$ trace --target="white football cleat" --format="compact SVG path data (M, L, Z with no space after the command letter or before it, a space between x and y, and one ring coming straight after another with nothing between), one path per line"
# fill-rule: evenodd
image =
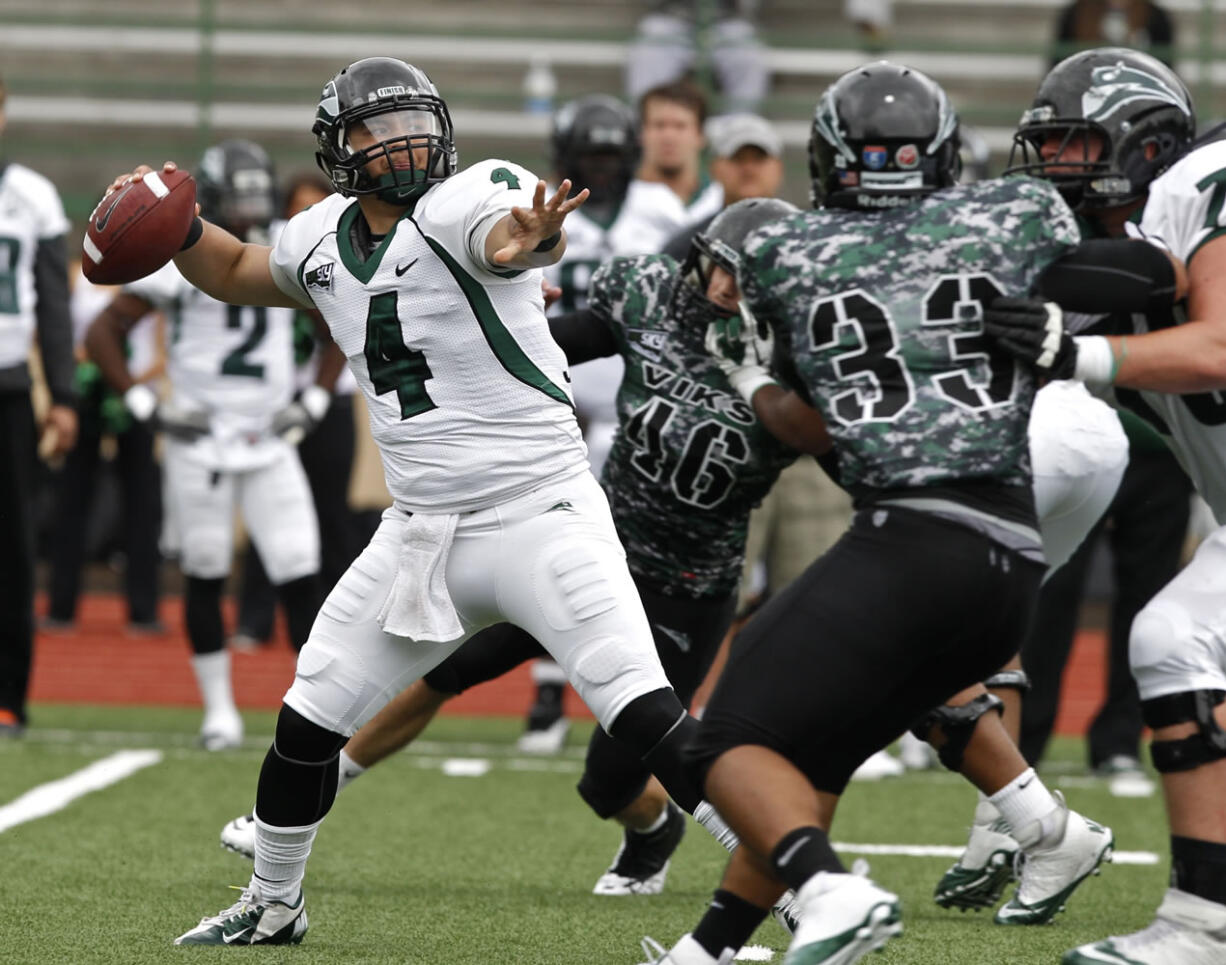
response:
M997 924L1042 924L1048 922L1060 911L1073 891L1090 875L1098 873L1102 863L1111 860L1114 843L1112 831L1068 809L1058 791L1055 796L1063 813L1064 829L1058 842L1048 847L1025 850L1021 865L1019 884L1013 897L997 911L994 920Z
M1115 936L1068 951L1061 959L1062 965L1197 965L1220 965L1226 961L1226 906L1173 888L1167 891L1153 923L1143 930L1123 936Z
M517 747L520 752L537 755L557 755L564 746L570 727L569 720L565 717L560 717L546 728L527 730L518 738Z
M255 820L252 814L239 816L227 823L220 832L220 842L222 846L249 859L254 859L256 831Z
M690 934L686 932L670 950L666 950L655 940L646 935L642 940L641 944L646 960L639 965L729 965L734 961L735 950L726 947L718 959L709 954Z
M938 766L939 761L935 750L927 743L908 731L903 734L899 740L899 756L905 767L914 770L932 769Z
M883 749L877 752L865 760L852 774L851 780L871 781L900 776L905 773L906 768L901 760L891 755Z
M1001 818L987 825L977 824L972 825L966 849L954 865L945 872L934 891L934 900L941 908L978 909L996 906L1004 889L1015 876L1014 865L1021 846L1008 832L1008 824Z
M214 916L203 918L197 926L175 939L174 945L207 945L300 944L308 926L303 894L292 906L280 901L263 899L252 885L243 890L238 902Z
M897 896L879 887L869 879L856 874L820 872L808 880L797 894L799 923L782 965L851 965L870 952L882 948L888 940L902 933L901 905Z
M205 716L198 738L198 744L206 750L215 751L236 748L242 745L244 733L243 720L235 710L214 712Z

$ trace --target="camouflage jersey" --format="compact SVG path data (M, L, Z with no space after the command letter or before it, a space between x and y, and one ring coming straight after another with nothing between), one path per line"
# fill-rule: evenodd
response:
M747 240L741 279L743 296L757 317L770 320L798 382L824 416L838 451L841 481L860 505L907 496L919 509L941 504L940 515L988 516L1021 524L1027 542L1035 524L1026 431L1035 387L1030 374L990 343L982 330L982 308L1000 294L1026 294L1040 271L1080 240L1074 217L1052 186L1026 177L956 186L896 208L865 212L829 209L803 213L766 225Z
M590 309L609 325L626 366L617 401L619 427L601 477L632 573L665 594L689 597L724 597L733 593L741 577L749 512L768 492L782 469L797 456L765 430L704 349L704 335L712 317L710 307L683 285L675 310L669 310L679 273L677 262L665 254L613 258L595 273L589 289Z

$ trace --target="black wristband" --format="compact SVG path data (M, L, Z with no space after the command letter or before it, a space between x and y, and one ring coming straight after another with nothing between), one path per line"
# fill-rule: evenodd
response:
M560 241L562 236L561 229L559 231L541 241L532 251L536 253L546 253L556 247Z
M198 216L196 216L182 245L179 251L184 251L190 248L198 242L203 232L203 220Z

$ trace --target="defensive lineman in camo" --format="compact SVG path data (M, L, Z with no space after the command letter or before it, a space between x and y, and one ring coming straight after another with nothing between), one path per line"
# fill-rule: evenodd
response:
M694 726L666 681L602 491L589 471L568 389L565 361L545 322L539 268L558 260L565 248L564 219L587 198L564 181L552 197L529 171L505 161L485 161L457 174L457 154L448 107L423 71L391 58L366 58L340 71L322 91L314 126L319 160L339 194L291 218L275 248L246 244L214 226L197 221L175 263L190 282L228 303L318 308L362 388L393 501L372 541L329 594L303 649L257 786L255 874L237 902L180 936L178 944L287 944L301 942L307 927L302 881L312 841L336 794L338 753L348 737L405 687L435 666L483 626L509 620L533 634L559 662L606 731L632 745L676 800L698 803L679 756Z

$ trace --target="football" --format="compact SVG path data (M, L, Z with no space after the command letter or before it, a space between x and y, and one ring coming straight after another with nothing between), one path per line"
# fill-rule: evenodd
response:
M195 217L196 192L194 179L186 171L177 170L169 172L148 172L141 180L130 182L102 199L91 215L83 244L83 272L90 282L103 285L124 284L146 276L165 265L181 248Z

